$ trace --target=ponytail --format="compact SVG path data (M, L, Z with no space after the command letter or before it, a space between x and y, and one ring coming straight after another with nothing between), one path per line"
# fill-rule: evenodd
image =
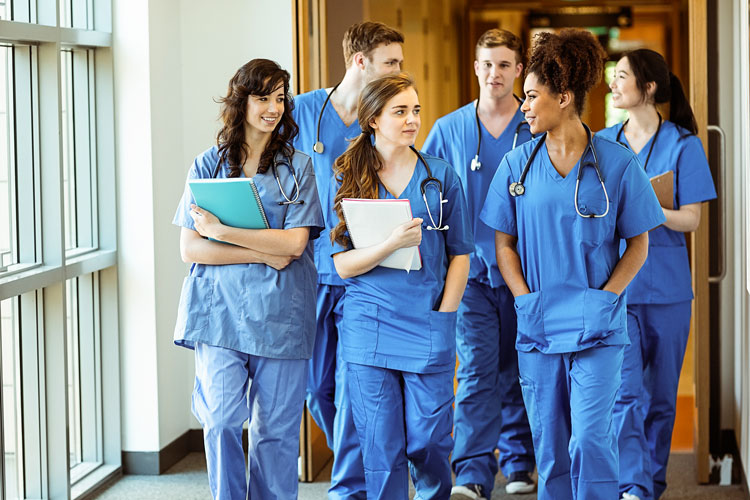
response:
M691 107L685 95L680 81L677 76L670 72L669 79L671 92L670 107L670 121L689 131L693 135L697 134L698 130L697 123Z
M372 129L365 123L363 133L352 141L348 148L333 164L334 177L340 183L340 187L334 198L334 209L340 221L330 233L331 242L336 242L343 246L349 246L350 240L345 234L346 228L341 201L346 198L357 198L378 199L379 178L377 173L383 166L383 159L372 143L371 138Z
M623 55L628 61L636 80L636 84L642 95L644 100L647 98L647 84L653 82L656 86L653 96L654 102L658 104L670 103L670 121L685 129L694 136L697 132L697 124L692 110L683 90L680 80L670 71L665 60L661 54L649 49L637 49L628 52Z
M379 171L383 166L383 159L371 140L375 132L371 124L383 111L388 101L400 93L410 88L416 89L413 79L405 73L387 75L374 80L367 84L360 94L358 105L358 122L362 130L361 134L351 142L347 150L333 164L334 177L341 184L334 198L334 209L340 221L330 233L331 242L336 242L343 246L349 246L350 240L346 235L346 226L340 201L346 198L354 198L377 199L379 195Z

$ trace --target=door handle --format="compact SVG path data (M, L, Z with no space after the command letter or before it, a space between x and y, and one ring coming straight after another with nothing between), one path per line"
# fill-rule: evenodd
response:
M719 266L719 273L708 277L709 283L719 283L725 278L726 274L726 207L727 203L726 188L726 135L722 128L716 125L707 125L708 132L714 132L718 134L720 140L719 163L719 167L718 171L720 178L720 183L718 196L719 218L719 254L718 258Z

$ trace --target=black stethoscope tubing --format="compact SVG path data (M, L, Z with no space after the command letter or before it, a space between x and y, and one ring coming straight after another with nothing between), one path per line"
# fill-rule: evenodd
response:
M291 199L286 193L282 186L278 172L276 159L275 157L272 166L273 174L279 188L280 192L285 201L279 201L277 205L299 205L304 204L304 200L300 200L300 189L298 179L288 159L284 162L287 166L294 183L294 190ZM213 179L217 178L219 172L221 168L221 159L219 159L212 176Z
M658 137L662 124L662 118L661 114L657 112L659 119L657 129L653 137L647 156L644 166L644 171L646 170L649 162L652 151L653 151L654 145ZM626 120L618 132L616 137L616 141L624 146L629 149L631 148L625 143L620 140L624 130L625 124L626 126L629 120Z
M608 214L609 208L609 198L599 166L598 158L592 140L591 130L583 123L587 136L588 143L581 158L581 163L576 176L576 183L574 197L574 204L576 212L579 216L586 218L599 218L604 217ZM578 193L580 181L585 168L590 166L594 168L598 179L600 183L605 196L606 204L606 208L604 214L584 214L580 212L578 205ZM524 183L532 162L541 146L546 141L546 132L535 146L525 164L518 181L514 182L509 185L509 191L512 197L522 196L525 192L525 188ZM593 161L582 161L589 149L593 157Z
M481 169L481 161L479 160L479 156L481 148L482 136L480 121L478 114L479 101L480 99L478 96L475 108L475 113L476 127L478 135L478 141L475 156L472 160L470 166L470 171L475 171ZM516 126L514 137L511 149L516 148L518 136L523 125L529 125L525 120L521 120ZM522 106L523 100L514 94L513 96L520 105ZM534 136L529 131L533 139Z
M430 222L425 229L432 230L445 231L449 229L448 225L443 225L443 205L449 201L443 199L443 189L442 182L433 176L430 167L422 155L414 146L410 146L410 148L417 156L426 169L427 176L420 184L420 189L422 196ZM430 184L434 185L438 192L439 196L439 217L436 225L428 203L426 193Z
M322 154L324 151L324 144L320 140L320 132L322 117L328 103L332 95L342 82L338 82L327 95L323 105L320 110L317 122L316 135L316 140L313 146L313 151L318 154Z

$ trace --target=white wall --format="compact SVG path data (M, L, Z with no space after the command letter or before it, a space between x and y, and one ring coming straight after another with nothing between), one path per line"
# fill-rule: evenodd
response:
M172 336L181 283L188 267L179 260L179 228L170 224L184 186L185 176L193 157L214 144L219 108L213 99L225 93L229 79L240 65L255 57L273 58L292 73L292 1L265 2L258 0L215 0L210 5L194 0L114 0L115 78L118 183L120 303L123 451L158 451L197 423L189 412L193 380L192 352L172 345Z

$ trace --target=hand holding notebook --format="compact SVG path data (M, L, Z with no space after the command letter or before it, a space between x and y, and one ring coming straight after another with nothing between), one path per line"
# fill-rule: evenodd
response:
M412 215L409 200L393 199L342 199L342 208L348 232L354 248L363 248L375 245L386 241L396 227L412 220ZM421 257L418 246L399 248L378 265L395 269L403 269L407 271L421 269Z

